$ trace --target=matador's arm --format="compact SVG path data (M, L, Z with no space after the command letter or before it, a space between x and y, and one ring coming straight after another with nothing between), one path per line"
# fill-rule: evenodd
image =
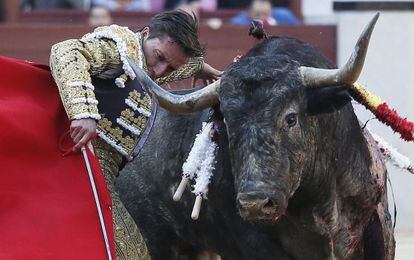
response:
M102 117L99 114L97 106L98 102L95 97L93 85L91 83L91 76L99 74L106 70L110 70L121 66L120 56L115 42L109 39L99 38L87 38L89 39L72 40L68 40L55 44L52 48L50 58L50 65L52 73L58 87L64 107L70 119L92 118L98 120Z

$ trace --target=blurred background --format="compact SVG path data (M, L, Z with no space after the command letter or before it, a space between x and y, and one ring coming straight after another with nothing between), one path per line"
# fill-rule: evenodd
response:
M52 44L67 39L80 37L95 27L115 23L137 30L145 26L151 17L160 11L180 8L199 17L201 42L206 46L206 61L214 67L224 70L234 57L243 54L257 42L248 35L248 27L252 18L264 19L265 29L269 35L286 35L298 38L311 44L317 48L336 65L343 65L348 58L359 35L367 23L378 10L382 13L373 34L365 66L359 81L374 93L381 97L402 116L414 121L414 1L356 1L312 0L174 0L0 0L0 55L39 62L47 63ZM394 191L394 198L390 195L390 211L393 215L394 201L398 211L396 227L397 241L397 259L411 259L414 253L414 208L411 203L414 196L414 176L388 165L389 175ZM414 161L414 144L404 142L387 127L375 120L370 120L368 125L371 130L381 136L399 151ZM361 121L365 122L374 116L356 103L355 108ZM187 80L167 87L172 88L185 88L191 86Z

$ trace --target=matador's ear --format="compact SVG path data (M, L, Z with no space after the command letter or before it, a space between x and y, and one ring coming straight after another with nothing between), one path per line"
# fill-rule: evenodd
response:
M141 35L145 41L149 36L150 34L150 30L149 27L144 27L141 31Z

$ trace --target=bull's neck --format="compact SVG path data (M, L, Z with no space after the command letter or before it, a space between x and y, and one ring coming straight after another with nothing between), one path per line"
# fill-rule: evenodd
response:
M370 172L371 160L369 149L351 105L349 105L338 112L325 116L321 116L317 119L319 128L315 140L314 161L310 163L309 171L302 183L294 208L300 208L296 212L301 218L312 222L325 238L329 238L334 247L336 252L341 252L344 259L347 251L341 251L341 245L335 243L335 237L339 235L350 244L356 245L361 243L358 236L351 234L361 234L364 228L363 223L367 223L371 217L379 200L381 192Z
M313 151L314 159L310 162L307 174L303 183L305 186L310 185L312 191L315 192L312 196L319 196L318 201L322 201L331 199L326 195L334 192L338 193L342 196L351 196L354 194L359 194L365 187L367 180L370 176L369 170L371 161L367 145L358 122L351 105L348 105L338 112L327 115L318 116L317 120L318 132L314 135L316 136Z

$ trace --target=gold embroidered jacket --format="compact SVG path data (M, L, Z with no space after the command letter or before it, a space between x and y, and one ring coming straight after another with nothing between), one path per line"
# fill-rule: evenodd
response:
M142 41L140 33L134 33L126 27L111 25L97 28L91 33L85 35L80 39L73 39L58 43L52 46L50 58L50 65L52 73L58 87L64 107L70 119L92 118L98 120L97 130L100 136L130 160L151 113L152 103L147 93L132 91L125 100L125 108L118 117L116 126L98 110L98 104L100 100L96 98L95 87L92 83L92 78L105 79L114 79L114 87L124 88L128 78L135 79L135 74L126 59L127 55L138 64L142 69L146 70L146 63L142 48ZM203 57L191 59L187 64L163 78L157 79L157 83L161 84L191 77L201 70L203 65Z

